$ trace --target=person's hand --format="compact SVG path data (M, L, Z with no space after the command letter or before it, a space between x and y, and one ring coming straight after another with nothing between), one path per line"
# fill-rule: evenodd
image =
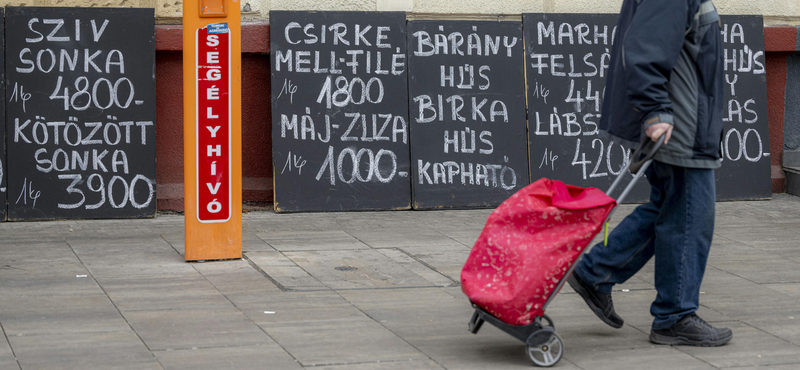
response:
M662 122L653 125L647 128L645 133L653 142L657 142L660 137L665 133L666 133L664 144L665 145L667 144L671 137L673 126L672 124Z

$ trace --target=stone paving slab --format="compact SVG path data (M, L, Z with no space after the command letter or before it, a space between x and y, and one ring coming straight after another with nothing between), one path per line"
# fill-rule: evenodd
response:
M786 295L800 298L800 283L778 283L774 284L767 284L761 285L769 289L786 294Z
M62 269L70 265L80 265L80 261L71 248L66 242L62 241L25 243L25 248L19 248L14 245L18 243L9 243L4 240L0 242L0 248L3 252L3 258L1 268L9 269L9 268L21 271L29 271L39 269L45 269L55 267Z
M687 370L708 370L715 369L715 367L697 358L670 347L660 347L648 346L643 348L621 349L610 351L590 351L570 352L564 355L567 360L583 369L614 370L624 368L625 364L631 368L668 368Z
M401 250L417 260L433 268L438 272L459 284L461 271L469 255L470 250L461 246L436 246L434 247L402 247Z
M772 315L761 317L750 318L744 321L747 325L788 342L796 346L800 345L800 316L797 316L799 310L779 312Z
M258 295L269 296L281 291L280 289L257 270L246 260L237 260L235 261L218 261L206 263L195 263L193 266L203 278L207 280L214 288L234 303L246 301L247 297Z
M474 245L480 235L481 230L473 230L460 229L456 230L439 230L441 233L471 249Z
M430 228L429 227L394 227L378 229L352 230L348 232L359 240L374 248L385 248L417 246L461 245L459 242L449 237Z
M366 318L365 314L335 291L325 290L310 292L296 292L266 296L263 300L246 303L238 306L251 320L260 326L268 329L273 326L290 326L298 323L309 322L342 321L354 321Z
M427 360L409 360L387 361L365 363L353 364L346 364L314 367L314 369L323 370L439 370L446 369L434 361L429 359Z
M441 287L450 286L456 286L460 284L458 280L450 276L445 272L436 267L419 260L416 256L410 255L406 250L407 247L403 249L397 248L385 248L377 249L377 251L390 259L394 262L414 273L420 276L432 285Z
M371 318L412 343L417 339L437 336L462 334L465 338L473 335L466 331L467 323L471 317L473 310L466 299L457 299L439 289L431 288L419 288L415 289L387 290L363 290L339 291L340 295Z
M243 260L185 263L182 215L163 215L152 219L0 223L0 329L0 369L207 369L354 369L358 370L453 369L531 369L523 343L486 323L476 336L466 331L473 309L459 287L460 271L491 210L411 212L352 212L285 214L250 212L243 216ZM649 343L650 304L655 297L653 261L627 282L614 288L614 303L627 324L618 331L597 320L578 296L567 285L548 309L566 348L558 369L627 369L636 364L649 369L800 369L800 287L799 262L800 198L777 194L772 201L717 203L717 228L701 292L700 315L712 324L734 328L734 341L720 348L662 347ZM612 228L636 205L622 205L612 220Z
M142 311L127 312L124 314L131 327L151 350L184 349L227 346L237 346L261 344L269 344L273 341L245 315L237 309L232 307L227 309L179 310Z
M183 229L183 224L181 227L167 232L163 232L158 235L162 239L180 255L185 257L185 237Z
M11 337L18 336L71 333L88 333L114 331L122 331L130 329L125 321L108 297L102 294L93 295L43 296L35 296L17 297L12 300L5 300L0 307L0 321L7 336Z
M208 280L199 274L175 277L137 278L108 278L102 280L102 287L121 312L164 310L180 310L229 308L233 305Z
M299 361L301 365L314 367L323 365L410 360L426 360L426 356L380 324L366 317L357 319L317 321L311 322L297 322L290 324L273 324L266 328L267 333L279 343Z
M286 252L285 255L305 271L331 289L353 289L376 288L413 287L430 286L434 284L375 250L336 251Z
M331 231L325 231L307 230L301 233L290 231L283 231L268 233L258 233L257 236L278 251L297 251L320 250L339 250L368 249L369 247L349 234L341 230Z
M784 283L800 283L800 270L795 262L771 255L766 256L758 255L752 255L748 256L743 256L736 261L710 261L709 265L756 283L759 284Z
M63 296L91 294L105 294L95 280L89 277L89 273L85 266L73 263L69 263L55 270L45 272L40 269L33 269L10 267L0 268L0 297L12 297L17 298L29 296ZM5 303L14 301L10 300L0 300L0 308Z
M262 345L206 348L160 351L154 351L155 355L164 370L262 370L266 368L275 369L304 369L301 365L297 362L277 344Z
M53 369L74 370L97 369L134 370L163 369L153 355L133 331L113 331L111 332L81 333L63 333L46 335L24 336L12 336L8 339L14 349L22 370L39 369L48 370Z
M532 362L528 359L524 344L493 327L485 325L477 335L469 334L464 328L465 334L431 336L415 340L414 345L422 350L439 364L446 369L470 370L489 369L503 370L508 369L532 369ZM571 364L568 360L563 359L555 368L562 369L580 369ZM461 327L467 326L465 321Z
M20 367L17 361L13 355L4 355L0 356L0 368L5 369L20 369Z
M284 254L276 251L272 252L248 252L244 254L248 261L256 268L266 276L282 290L311 290L330 289L306 271Z
M18 364L15 356L11 348L5 335L0 338L0 369L20 369ZM0 333L4 333L1 329Z

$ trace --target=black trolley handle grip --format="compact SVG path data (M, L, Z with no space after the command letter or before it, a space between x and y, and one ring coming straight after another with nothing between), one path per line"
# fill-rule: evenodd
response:
M622 203L639 178L643 176L644 172L650 164L654 156L663 145L666 138L666 132L657 141L654 145L648 145L652 141L646 136L636 148L631 156L631 159L620 172L616 179L606 193L609 197L619 184L627 171L630 170L634 177L617 199L617 203ZM651 146L648 152L642 157L642 152L647 146Z
M647 137L639 144L632 155L631 159L632 161L629 166L631 173L635 174L640 170L644 163L652 159L654 156L663 145L666 138L666 134L662 134L654 145L647 153L645 156L638 160L635 159L642 155L641 153L651 142L651 140Z

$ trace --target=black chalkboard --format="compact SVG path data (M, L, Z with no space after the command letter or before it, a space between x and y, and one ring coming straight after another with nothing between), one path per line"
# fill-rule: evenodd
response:
M630 155L630 149L606 138L599 137L597 130L611 48L617 21L617 14L523 14L526 43L526 55L530 165L532 180L545 177L561 180L569 184L606 190ZM751 199L769 198L771 194L764 53L763 26L761 16L722 16L723 28L730 31L734 25L744 33L746 48L737 36L733 44L729 33L725 45L727 58L733 60L733 50L737 48L735 72L732 60L726 65L726 78L734 82L736 96L732 95L731 84L726 84L726 107L733 107L732 111L724 113L723 156L722 167L716 171L718 200ZM643 202L649 198L649 185L643 179L636 186L625 202ZM745 68L741 71L739 56L747 49ZM626 181L633 177L628 173Z
M772 194L766 77L766 64L763 25L763 18L759 16L727 16L721 16L725 61L725 110L723 114L722 167L716 171L717 187L717 198L723 200L760 199L770 198Z
M530 166L531 177L533 181L543 177L560 180L572 185L601 188L605 192L630 156L630 148L606 138L600 137L597 127L601 110L603 94L617 18L617 14L523 14L526 45L526 57ZM627 202L641 202L649 198L649 185L643 179L627 197ZM629 181L633 177L628 174L625 179Z
M124 218L154 216L156 207L155 178L155 47L154 9L7 7L6 12L6 124L8 165L8 216L10 220L109 218Z
M275 208L278 212L400 209L410 209L410 171L408 137L408 107L405 15L401 12L301 12L271 11L270 16L271 30L272 132Z
M511 22L441 21L410 21L408 25L409 67L409 92L413 202L414 209L495 207L529 183L526 134L524 62L522 32L522 24Z
M5 146L5 98L0 104L0 221L6 221L7 205L7 179L6 162L7 164ZM4 8L0 8L0 39L4 39ZM3 69L0 73L0 96L5 96L2 92L5 88L5 73ZM4 43L0 47L0 65L4 65L4 59L5 55L4 50Z

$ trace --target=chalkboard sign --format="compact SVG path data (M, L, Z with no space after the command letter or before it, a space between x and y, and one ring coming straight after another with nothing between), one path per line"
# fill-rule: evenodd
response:
M7 205L7 182L5 136L5 99L0 104L0 221L6 221ZM4 39L4 8L0 8L0 39ZM4 70L0 72L0 89L5 90L5 73ZM0 47L0 65L3 65L5 53L4 52L4 43ZM0 97L5 95L0 91Z
M439 21L410 21L408 25L409 67L409 91L413 204L415 209L495 207L529 183L526 131L523 40L521 23L508 22Z
M597 187L605 191L630 157L631 148L598 135L597 125L599 121L606 76L609 66L611 45L616 35L617 14L523 14L526 43L526 54L530 166L532 180L547 177L584 187ZM761 16L722 16L726 58L726 108L722 141L723 164L716 172L718 200L750 199L768 198L771 194L763 33ZM638 183L625 202L643 202L649 198L649 184L643 180ZM628 173L626 181L633 177Z
M65 8L8 7L6 17L6 125L8 162L8 216L10 220L121 218L154 216L156 207L155 180L155 47L154 9Z
M409 209L411 195L409 154L406 41L405 15L401 12L298 12L272 11L270 15L271 31L271 60L274 186L276 211L317 211Z
M770 198L772 194L766 77L766 64L763 28L763 18L759 16L721 16L725 64L725 100L723 118L723 135L721 148L723 156L721 168L716 171L717 187L717 198L723 200L758 199Z
M526 45L526 54L530 167L531 177L534 181L542 177L560 180L572 185L601 188L605 192L630 157L631 149L610 139L600 137L598 129L606 76L609 68L610 53L618 16L614 14L523 14ZM640 202L649 199L649 184L645 181L640 181L626 200L630 202ZM633 177L628 174L625 179L629 181Z

